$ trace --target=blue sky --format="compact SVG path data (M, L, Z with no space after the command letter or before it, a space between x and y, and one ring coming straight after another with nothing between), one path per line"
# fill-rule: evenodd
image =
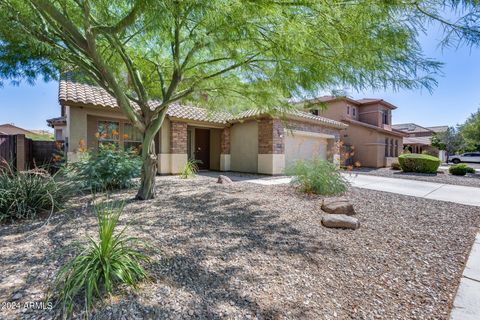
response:
M470 48L466 47L441 49L437 46L442 35L438 27L430 27L427 35L422 35L420 41L426 55L445 63L442 76L437 78L439 85L431 94L426 90L403 90L396 92L389 91L365 92L349 92L354 98L373 97L384 99L399 107L393 112L393 123L414 122L423 126L446 125L454 125L464 122L466 118L480 107L480 48ZM48 129L45 120L49 118L59 116L60 110L57 98L58 86L56 82L46 83L39 81L33 86L24 83L19 86L6 85L0 89L0 123L11 123L27 129Z

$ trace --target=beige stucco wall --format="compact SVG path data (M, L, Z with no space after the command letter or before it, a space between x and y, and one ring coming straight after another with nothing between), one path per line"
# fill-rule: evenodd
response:
M402 138L385 133L381 133L373 129L351 124L347 129L342 141L347 144L354 146L354 154L353 158L354 162L358 161L362 167L382 167L386 165L385 156L385 138L396 140L398 140L398 147L397 151L399 155L402 150L401 142Z
M69 152L77 152L82 138L89 147L94 145L96 128L94 126L96 119L106 119L122 121L127 121L120 111L109 110L105 108L83 107L76 107L66 106L67 122L67 134L69 142L68 149Z
M340 101L335 101L329 102L325 109L319 106L318 111L319 111L319 115L328 118L339 121L347 117L347 106L348 106L352 105L342 100L338 100Z
M250 121L243 123L236 123L231 126L230 131L231 136L230 138L231 148L230 167L232 171L247 172L255 173L258 169L258 123L255 121Z
M167 154L170 153L170 132L171 124L170 120L166 117L159 132L159 145L160 143L159 149L159 153Z

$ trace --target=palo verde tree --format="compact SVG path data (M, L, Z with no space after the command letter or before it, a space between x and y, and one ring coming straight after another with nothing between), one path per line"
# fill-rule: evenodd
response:
M143 134L141 186L136 197L144 200L155 196L156 154L153 141L163 122L168 106L175 102L188 102L214 109L229 109L233 111L253 107L269 112L285 106L290 98L312 95L321 90L346 87L355 89L392 87L396 89L425 87L431 89L435 84L434 75L441 64L425 58L415 37L427 20L440 20L450 33L472 42L476 40L475 28L478 24L477 1L359 1L216 0L0 0L0 78L16 81L23 79L32 81L41 75L46 79L55 78L62 71L76 71L111 94L124 114ZM441 17L443 9L460 6L464 19L453 25Z

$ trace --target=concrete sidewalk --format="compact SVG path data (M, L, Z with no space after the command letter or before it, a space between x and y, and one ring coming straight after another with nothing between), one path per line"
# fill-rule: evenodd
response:
M477 234L475 241L473 245L459 285L450 316L450 320L476 320L480 319L480 234Z

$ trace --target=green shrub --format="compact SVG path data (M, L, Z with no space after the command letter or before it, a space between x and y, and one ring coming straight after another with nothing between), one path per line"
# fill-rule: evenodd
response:
M73 193L73 188L66 182L58 181L57 177L50 175L47 171L39 169L34 170L17 172L8 164L4 163L0 168L0 222L7 220L27 219L34 218L42 211L48 211L52 212L62 208L64 204Z
M137 238L128 237L124 234L125 228L118 232L114 232L123 210L123 205L114 204L100 204L95 206L98 222L98 241L90 238L87 246L75 257L59 270L55 283L59 292L59 301L62 305L66 316L71 315L77 297L82 296L87 312L91 307L95 297L102 298L103 294L111 294L117 284L124 284L133 287L141 280L146 278L147 274L140 263L150 261L147 256L139 252L135 245L141 244Z
M474 168L467 166L467 173L474 174L476 173L476 170Z
M197 160L193 160L189 159L180 174L180 177L183 179L187 179L192 176L195 176L198 172L198 165L199 161Z
M124 151L119 149L113 144L99 145L98 152L84 152L79 161L72 164L71 167L72 179L79 179L82 183L84 188L95 191L110 190L128 188L133 186L132 179L139 176L142 163L140 158L136 152L132 150Z
M394 170L401 170L401 167L399 163L397 162L392 162L391 165L391 169Z
M441 163L440 159L429 155L421 154L403 154L399 156L399 162L401 167L404 172L432 173L436 173Z
M348 183L345 178L344 179L338 170L337 170L335 165L329 162L318 158L315 158L311 160L299 160L297 161L286 169L286 174L292 176L292 184L296 185L303 191L309 193L313 193L325 195L333 195L346 192L348 188Z
M468 173L475 173L475 169L472 168L465 164L457 164L459 165L454 165L449 168L449 173L453 175L464 176Z

